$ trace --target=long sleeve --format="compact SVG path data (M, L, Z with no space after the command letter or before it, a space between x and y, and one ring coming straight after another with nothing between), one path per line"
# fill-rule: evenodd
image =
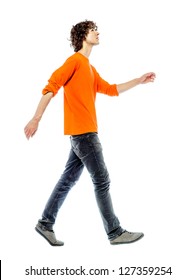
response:
M119 94L117 90L117 88L116 84L109 84L108 82L101 78L101 77L94 67L93 66L93 70L95 74L96 80L96 92L102 93L106 94L110 96L118 96Z
M73 58L68 58L65 63L53 73L48 81L48 83L45 87L42 92L42 94L46 94L48 92L53 92L53 96L55 96L61 87L66 85L66 83L70 80L77 68L77 61L72 59Z

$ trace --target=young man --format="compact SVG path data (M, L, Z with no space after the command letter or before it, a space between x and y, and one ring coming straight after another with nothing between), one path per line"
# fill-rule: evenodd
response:
M64 171L54 189L46 205L41 218L36 226L36 231L40 234L53 246L61 246L65 243L56 239L53 227L59 210L70 190L79 178L82 172L84 167L86 167L91 177L94 187L97 203L102 219L105 230L111 245L119 244L130 243L138 240L143 237L143 233L129 232L125 230L121 227L118 219L114 212L109 190L110 184L109 175L103 157L101 144L98 135L98 131L95 106L95 100L97 92L106 94L112 96L117 96L121 93L138 85L154 81L155 75L153 72L147 73L140 77L121 84L110 84L101 78L97 71L89 62L89 57L93 47L99 44L99 34L96 24L92 21L85 20L72 27L70 35L71 44L74 49L75 53L67 59L63 65L53 73L43 91L43 95L33 117L24 129L27 140L37 132L39 122L42 117L44 112L52 97L56 95L59 89L64 86L64 135L70 135L71 149Z

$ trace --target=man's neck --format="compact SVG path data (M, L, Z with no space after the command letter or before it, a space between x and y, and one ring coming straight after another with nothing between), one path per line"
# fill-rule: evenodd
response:
M78 51L78 52L85 56L85 57L89 58L90 54L92 50L92 47L90 47L85 45L82 47L83 48Z

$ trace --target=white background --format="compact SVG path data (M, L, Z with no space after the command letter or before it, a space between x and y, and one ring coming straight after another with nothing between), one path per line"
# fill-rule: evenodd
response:
M116 273L101 278L105 279L149 278L149 276L118 276L118 267L123 266L172 266L173 275L158 276L162 279L193 279L194 253L194 195L195 141L194 130L195 114L194 110L195 96L194 73L195 57L193 1L187 0L168 1L144 0L97 1L79 0L69 1L55 0L11 1L7 0L0 3L0 26L1 30L0 57L1 97L0 106L1 134L0 157L1 168L0 187L0 258L2 262L2 279L42 279L40 276L25 276L25 270L31 266L38 268L46 267L55 268L76 268L81 265L87 268L106 268L115 269ZM58 248L52 247L34 231L34 227L54 186L62 172L70 149L69 137L63 135L63 93L62 88L48 107L41 122L36 136L28 142L25 138L23 129L34 113L41 96L41 92L52 72L64 63L66 58L73 53L68 40L71 26L86 19L97 22L100 33L100 45L93 49L90 60L104 79L112 83L121 83L139 76L149 71L154 71L158 75L154 84L142 85L114 98L98 95L97 102L97 111L99 123L99 135L103 145L105 158L112 182L111 191L115 210L123 226L130 231L143 231L146 237L132 245L111 246L107 240L95 201L92 184L86 170L60 210L55 229L57 237L65 241L65 246ZM55 276L46 276L43 279L57 279ZM101 279L97 275L89 279ZM65 279L76 279L76 276L68 277Z

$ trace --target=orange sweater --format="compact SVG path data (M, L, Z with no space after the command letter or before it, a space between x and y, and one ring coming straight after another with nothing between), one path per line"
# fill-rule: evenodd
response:
M117 96L118 94L116 84L111 85L101 78L94 67L90 64L88 58L77 52L68 58L63 65L52 74L46 86L41 93L45 94L48 92L53 92L54 97L62 86L64 87L64 135L76 135L85 133L90 132L97 132L98 129L97 122L95 104L96 94L97 92L106 94L112 96Z

